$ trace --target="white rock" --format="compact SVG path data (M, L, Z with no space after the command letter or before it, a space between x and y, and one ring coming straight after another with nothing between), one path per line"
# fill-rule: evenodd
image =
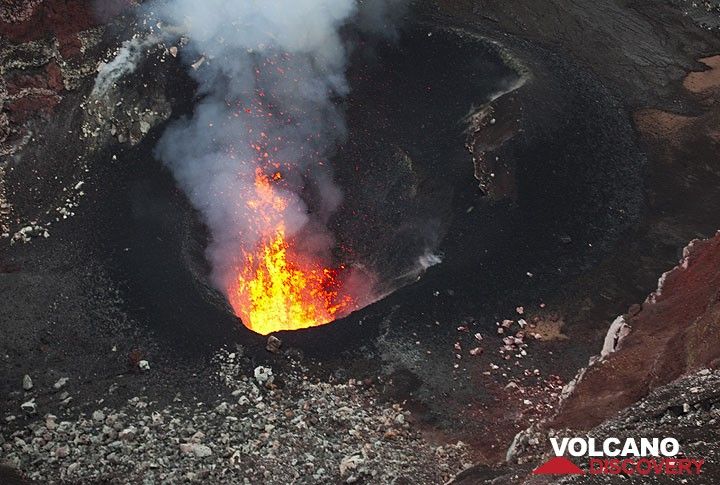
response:
M212 455L212 449L208 446L202 444L194 443L184 443L180 445L180 449L181 453L186 454L191 454L198 458L204 458Z
M25 391L30 391L33 387L33 382L30 376L26 374L26 375L23 376L23 379L22 386Z
M205 56L202 56L195 62L190 66L195 70L199 69L205 61Z
M346 477L349 475L361 465L365 462L362 457L358 455L350 455L352 456L347 456L342 459L339 468L340 473L341 477Z
M62 377L64 378L61 378L53 385L54 389L58 390L65 386L67 384L68 380L68 378L66 377Z
M145 371L150 369L150 366L148 361L146 360L141 360L138 362L138 366L140 369Z
M137 430L138 429L133 426L131 426L119 432L118 435L119 438L124 441L131 441L135 438L137 434Z
M47 429L51 431L57 428L56 420L57 418L55 415L49 414L46 417L45 425Z
M105 419L105 415L103 411L101 410L97 410L93 412L92 417L94 421L99 422L103 422Z
M25 412L29 414L33 414L37 411L35 400L34 398L27 401L22 404L21 405L21 409Z
M273 383L274 377L271 368L259 366L254 369L254 376L257 382L262 385L268 386Z

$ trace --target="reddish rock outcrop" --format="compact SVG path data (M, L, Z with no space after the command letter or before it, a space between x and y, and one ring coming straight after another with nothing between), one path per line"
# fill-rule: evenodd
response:
M602 360L589 367L550 425L554 428L590 429L646 396L649 392L684 375L709 366L716 367L720 361L720 233L711 239L694 241L685 249L683 259L678 266L661 277L657 291L650 295L638 313L633 316L627 314L625 319L632 331L621 341L619 349Z
M27 142L28 121L48 119L62 99L67 89L72 89L78 84L78 80L94 73L94 65L99 61L97 52L90 56L88 49L97 45L101 37L100 26L134 4L134 0L111 0L100 2L85 0L34 0L30 1L6 1L0 11L0 71L0 109L0 154L8 155L15 152Z
M109 0L102 2L95 2L88 0L61 0L19 1L15 0L8 2L7 10L0 20L0 36L13 43L22 43L52 37L57 39L60 51L63 57L72 57L80 54L82 45L78 33L98 25L135 3L131 0Z

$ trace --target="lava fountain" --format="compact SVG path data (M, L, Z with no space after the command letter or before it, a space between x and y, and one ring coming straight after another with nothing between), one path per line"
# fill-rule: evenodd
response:
M328 237L319 252L308 249L299 239L308 238L304 223L299 230L289 230L287 222L301 217L309 219L313 217L299 194L298 185L304 188L314 169L325 171L320 152L308 151L310 139L300 144L278 134L272 136L263 129L272 123L277 133L279 126L294 134L300 130L298 123L309 114L293 106L287 112L273 93L258 87L253 98L248 105L238 102L232 116L244 118L249 121L247 133L244 139L249 140L249 151L231 149L231 158L240 158L239 165L256 167L252 173L252 184L244 183L240 195L244 205L245 230L253 237L243 238L237 249L236 264L226 289L229 301L235 313L250 330L264 335L283 330L294 330L327 324L357 308L356 302L344 285L351 272L344 264L330 265ZM264 79L268 70L281 77L290 75L285 64L293 56L283 54L267 58L255 68L256 86L269 85ZM282 157L289 151L296 157L311 161L300 165ZM326 232L324 225L316 226L311 230ZM321 137L321 134L307 133L308 138ZM286 181L286 175L292 176L296 184ZM253 154L252 160L245 159L248 152Z
M296 250L295 241L287 237L285 225L282 221L282 212L287 208L288 202L272 189L273 184L282 182L282 175L278 171L268 177L259 167L256 172L254 197L247 201L248 207L256 213L262 234L259 242L253 251L242 250L242 265L237 268L237 276L227 291L230 302L235 312L249 329L264 335L281 330L294 330L326 324L347 313L353 308L353 297L343 293L341 276L345 268L342 264L336 268L327 267Z

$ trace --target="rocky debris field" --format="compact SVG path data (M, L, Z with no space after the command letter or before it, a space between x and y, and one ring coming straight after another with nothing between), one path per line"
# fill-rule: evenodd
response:
M468 447L462 443L438 446L430 445L410 423L410 413L399 404L382 401L374 387L362 382L325 382L308 380L306 370L298 365L286 374L275 376L269 367L257 367L250 376L245 371L247 363L240 350L231 353L224 351L217 355L215 378L228 389L215 403L176 399L164 407L142 395L129 399L125 405L114 408L100 406L91 413L65 416L45 415L12 433L0 435L0 461L7 462L40 483L278 483L395 483L432 484L442 483L468 464Z
M621 438L643 436L654 437L675 436L680 443L681 455L690 458L704 460L703 476L686 478L686 483L716 483L720 458L720 371L705 369L695 374L672 383L652 393L646 398L621 412L616 418L609 420L592 430L589 435L601 440L612 436ZM617 483L617 478L608 477L576 478L563 480L561 483ZM623 479L623 483L648 483L648 477L635 478L628 477ZM667 483L678 483L674 477L664 477Z
M517 439L509 451L508 464L506 468L476 467L468 469L458 475L453 483L459 485L523 483L529 485L563 484L578 483L586 484L683 483L711 484L716 482L720 453L718 423L720 419L720 370L703 369L692 375L680 379L658 389L606 422L587 432L579 432L568 429L546 430L530 429ZM644 476L640 477L587 475L566 477L534 476L530 473L540 463L546 462L553 455L549 439L552 435L557 438L581 436L594 437L598 443L611 436L621 439L647 437L675 437L680 445L680 456L704 461L701 476L682 479L675 476Z

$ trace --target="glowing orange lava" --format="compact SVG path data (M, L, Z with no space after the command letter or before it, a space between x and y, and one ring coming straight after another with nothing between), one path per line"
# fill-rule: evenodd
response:
M344 267L337 269L325 267L308 256L297 252L292 240L288 238L282 216L288 202L274 190L272 184L283 179L278 171L268 177L258 168L255 178L255 197L245 203L257 214L257 223L261 236L261 240L254 251L243 251L243 259L236 278L228 292L230 301L236 313L249 329L264 335L283 330L293 330L322 325L332 321L349 309L353 302L351 297L340 294L341 284L339 276Z

